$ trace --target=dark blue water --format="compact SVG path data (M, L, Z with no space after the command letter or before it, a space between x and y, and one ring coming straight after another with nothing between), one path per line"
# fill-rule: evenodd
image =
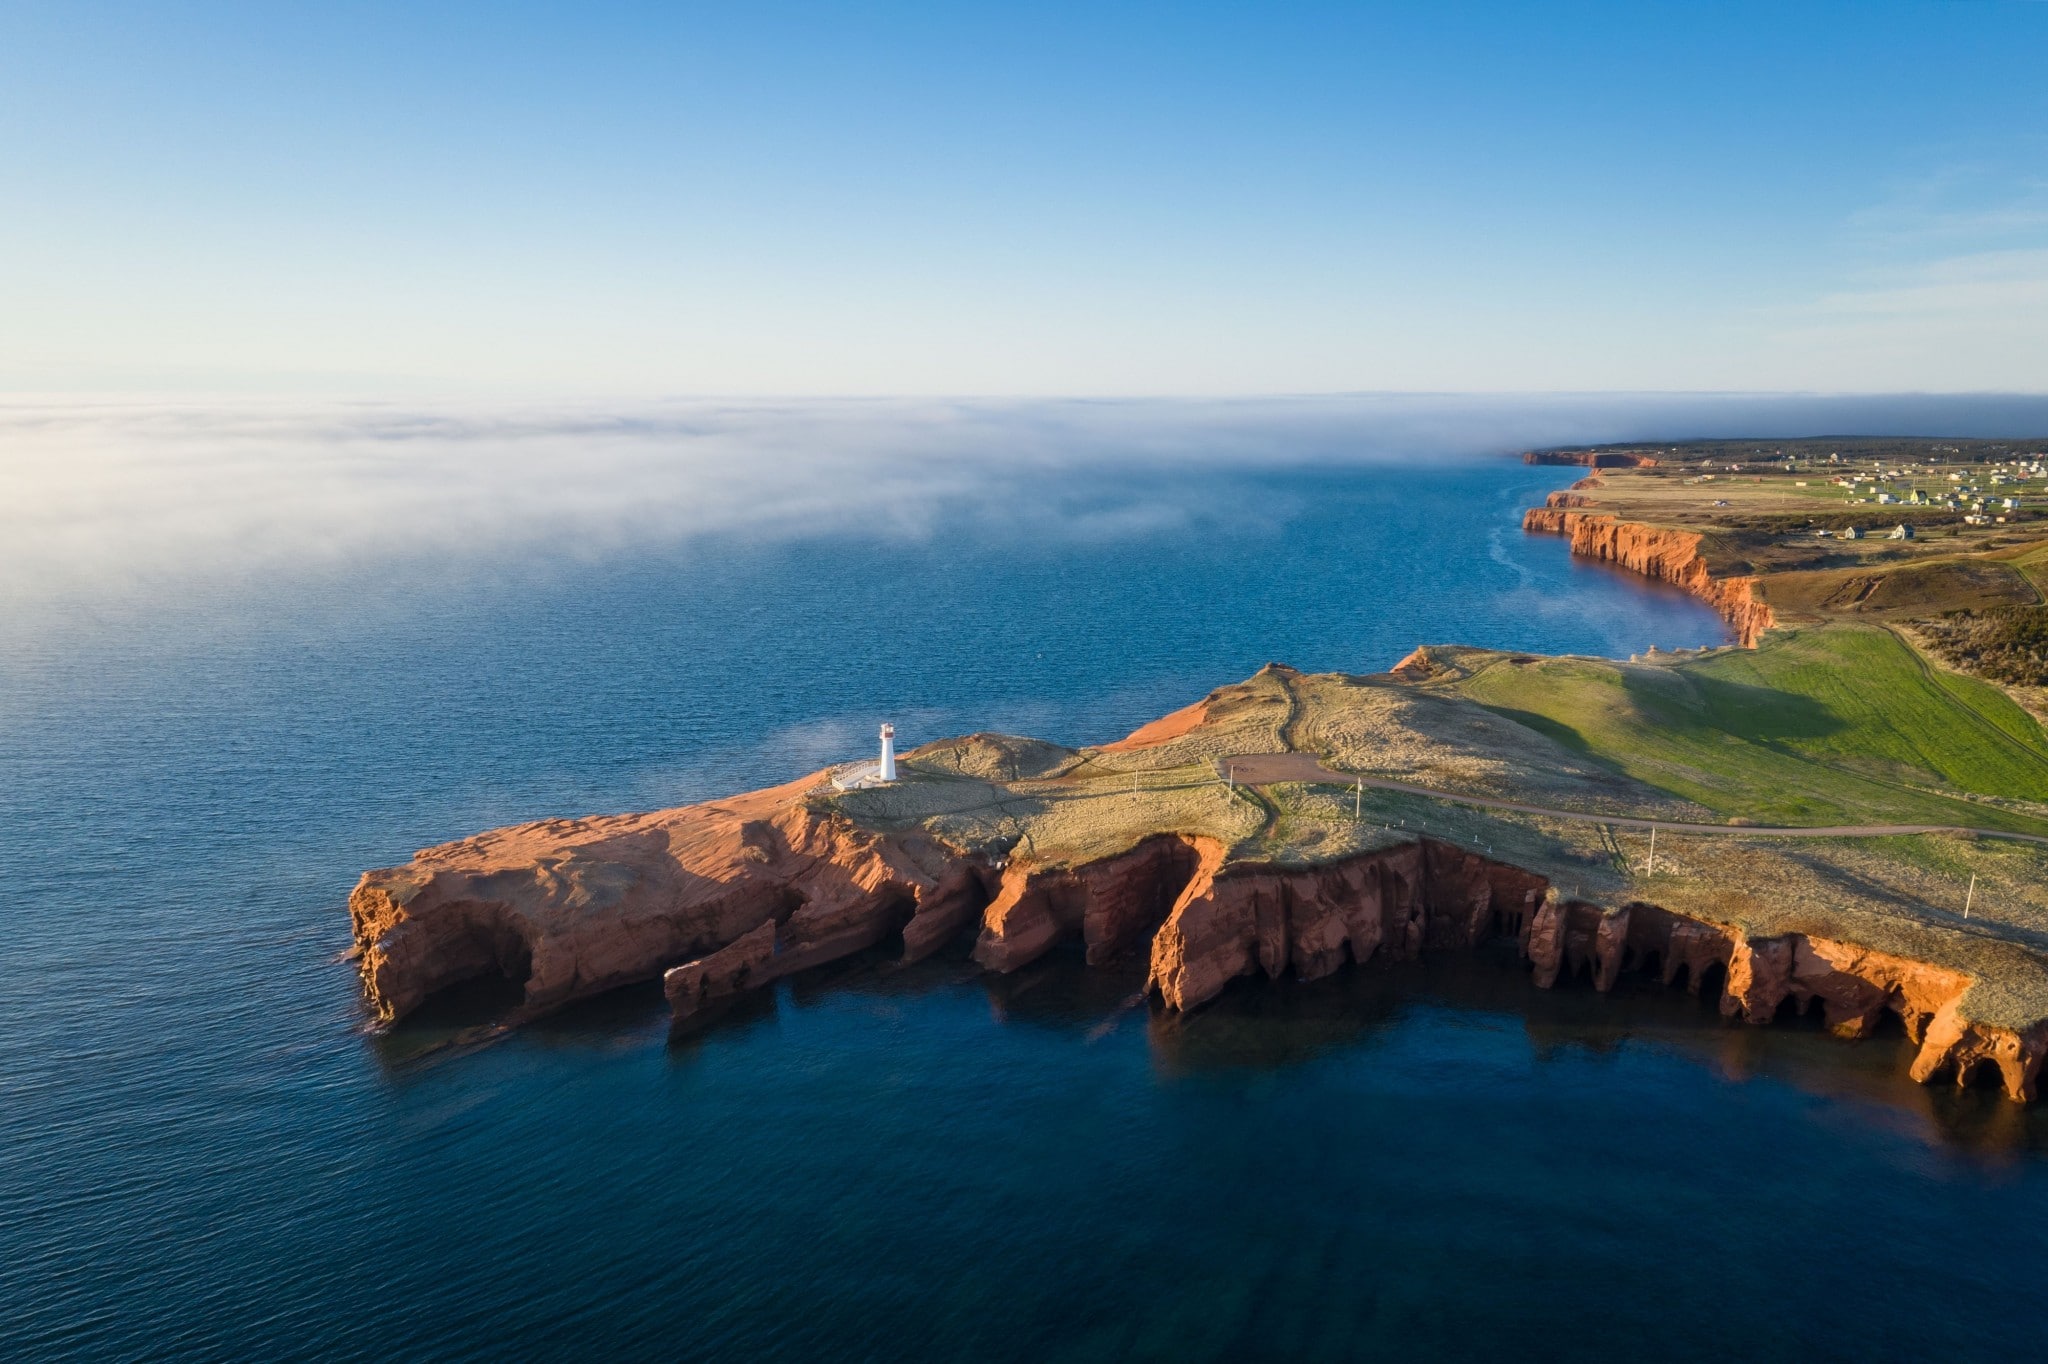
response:
M1987 1094L1931 1094L1905 1081L1903 1044L1727 1027L1682 994L1535 992L1512 963L1483 956L1369 968L1310 986L1244 984L1188 1020L1125 1007L1136 982L1058 959L994 980L950 956L906 972L860 959L799 979L703 1036L672 1044L655 990L621 991L478 1050L435 1048L451 1015L380 1038L362 1032L343 904L359 870L500 821L695 800L862 753L882 717L912 742L981 727L1100 742L1277 658L1307 669L1378 670L1425 640L1615 654L1719 640L1718 622L1686 599L1568 560L1561 542L1520 537L1517 515L1569 472L1466 466L1203 476L1195 495L1166 475L1043 490L1076 531L1023 538L975 516L921 539L678 544L564 564L452 561L445 582L342 569L198 599L178 592L7 635L0 705L0 1356L49 1357L1231 1359L1267 1357L2026 1358L2048 1345L2038 1288L2048 1187L2042 1122Z

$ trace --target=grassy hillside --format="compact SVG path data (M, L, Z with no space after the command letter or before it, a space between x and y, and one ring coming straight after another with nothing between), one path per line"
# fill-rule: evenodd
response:
M1733 817L1790 824L1951 823L2048 833L2048 809L2011 808L2013 802L2048 802L2048 734L2004 694L1987 684L1934 669L1893 633L1876 627L1838 625L1772 635L1755 651L1730 651L1649 666L1586 659L1498 660L1455 685L1464 694L1630 776Z

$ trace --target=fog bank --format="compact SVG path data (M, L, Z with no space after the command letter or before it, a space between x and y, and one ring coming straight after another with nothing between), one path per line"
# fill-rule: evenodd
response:
M951 535L1107 538L1167 532L1207 515L1285 519L1284 504L1215 506L1204 471L1396 460L1426 463L1492 457L1557 443L1862 433L2032 437L2048 432L2048 398L2012 396L1638 395L1365 395L1231 401L669 401L621 408L23 400L0 403L0 603L16 627L49 610L145 601L344 570L388 576L461 574L516 560L587 560L725 535L753 540L849 534L893 539Z

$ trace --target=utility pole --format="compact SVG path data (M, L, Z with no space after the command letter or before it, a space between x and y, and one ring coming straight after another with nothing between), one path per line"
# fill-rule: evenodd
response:
M1362 818L1362 776L1358 780L1355 792L1354 819Z
M1654 874L1656 834L1658 830L1653 826L1651 831L1650 846L1646 876Z

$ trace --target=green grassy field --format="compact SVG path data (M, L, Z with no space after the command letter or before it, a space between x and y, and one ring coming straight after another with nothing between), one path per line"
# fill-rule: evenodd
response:
M1999 802L2048 802L2048 740L2038 723L1993 686L1933 668L1898 637L1881 628L1845 624L1772 634L1754 651L1725 651L1668 664L1634 666L1580 658L1494 663L1456 685L1460 692L1628 775L1732 817L1789 824L1942 823L2048 834L2048 811L2017 808Z

